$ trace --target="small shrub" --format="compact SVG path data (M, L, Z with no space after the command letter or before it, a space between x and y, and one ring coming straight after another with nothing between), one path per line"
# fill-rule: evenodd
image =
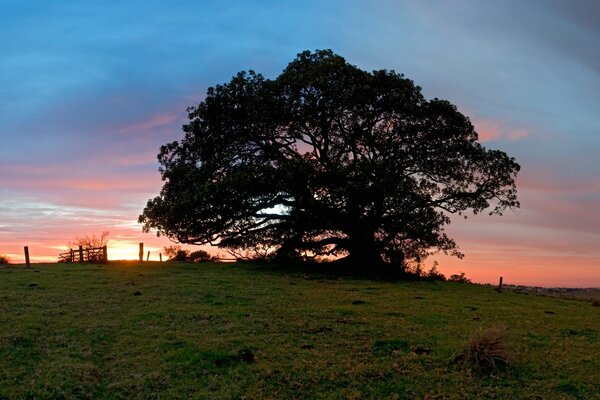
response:
M195 251L190 253L188 257L189 261L198 262L208 262L215 261L215 258L210 255L207 251L201 250L197 250Z
M468 339L463 353L459 358L467 365L471 367L474 371L482 373L490 373L507 367L509 362L509 352L505 342L506 330L502 327L494 327L486 329L479 329Z
M171 246L165 246L163 250L165 255L169 258L170 261L188 261L190 254L191 253L187 250L182 249L181 246L175 245Z
M5 255L0 254L0 265L4 265L9 264L10 261L8 257Z
M592 306L595 307L600 307L600 300L596 299L595 298L592 302Z
M451 275L448 279L448 281L452 282L465 283L471 283L471 279L467 278L464 272L460 272L460 274L455 274Z
M189 259L189 251L183 250L178 250L175 255L171 258L169 259L172 261L188 261Z
M436 261L435 260L432 267L425 276L426 278L434 280L446 281L446 276L438 270L437 265L438 267L438 262Z

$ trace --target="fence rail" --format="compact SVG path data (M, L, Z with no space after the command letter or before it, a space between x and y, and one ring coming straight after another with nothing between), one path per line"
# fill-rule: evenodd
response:
M58 254L58 261L70 263L71 262L107 262L107 246L98 247L94 248L90 247L88 248L84 248L80 245L78 249L70 249L69 251Z

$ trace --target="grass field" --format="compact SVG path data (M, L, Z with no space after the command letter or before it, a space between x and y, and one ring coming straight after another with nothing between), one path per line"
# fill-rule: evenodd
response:
M161 399L179 398L229 399L600 399L600 309L587 302L505 292L474 285L433 282L381 282L278 270L254 265L224 264L114 263L107 265L54 264L0 267L0 399L116 398ZM451 361L463 351L466 338L478 329L501 325L507 328L506 342L511 349L511 363L506 370L487 375Z

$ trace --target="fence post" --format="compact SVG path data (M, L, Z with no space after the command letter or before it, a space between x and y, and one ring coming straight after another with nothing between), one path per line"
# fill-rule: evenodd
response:
M503 278L502 275L499 279L499 283L497 291L498 289L499 293L502 289L503 283Z
M146 261L149 261L150 253L150 251L147 252L147 257Z
M31 266L29 253L29 249L28 246L24 246L24 251L26 266L29 267Z
M162 253L159 253L159 259L161 263L162 261Z
M84 262L84 258L83 247L81 244L79 247L79 262L82 263Z
M143 262L144 249L144 245L143 243L139 243L139 261L142 262Z
M102 249L103 249L103 261L106 262L108 261L107 254L107 247L105 244Z
M70 249L70 257L69 262L73 263L74 261L75 263L75 258L74 251L73 249Z

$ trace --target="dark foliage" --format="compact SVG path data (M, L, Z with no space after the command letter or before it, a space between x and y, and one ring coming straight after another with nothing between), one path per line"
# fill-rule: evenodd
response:
M0 254L0 265L4 265L9 264L10 261L8 257L5 255Z
M203 250L197 250L190 253L189 252L188 260L194 262L208 262L215 261L217 260L213 257L207 252Z
M203 250L198 250L191 252L188 250L182 249L181 246L173 245L171 246L167 246L163 248L164 253L169 259L171 261L179 261L183 262L187 261L194 262L209 262L218 261L218 259L212 256L207 252Z
M189 256L190 252L187 250L182 249L181 246L175 245L171 245L173 246L165 246L163 249L164 253L168 258L171 261L188 261Z
M471 283L471 279L467 278L464 272L460 272L460 274L455 274L451 275L448 279L448 281L452 282L463 283Z
M110 233L109 231L103 231L98 237L94 234L90 235L77 236L73 242L69 242L68 248L76 248L80 246L84 248L99 248L104 246L108 244Z
M385 262L405 267L412 261L420 262L429 252L436 250L462 257L455 243L444 231L451 214L476 213L489 209L491 214L501 214L504 209L519 207L514 180L520 166L502 151L487 149L477 142L478 136L469 120L450 103L439 99L427 100L422 96L420 88L400 74L384 70L367 72L347 63L342 57L327 50L301 53L274 81L252 71L239 73L228 83L209 88L205 100L189 110L189 123L183 127L186 137L161 147L159 157L164 185L159 196L150 200L139 219L146 231L152 229L182 243L197 244L211 243L235 252L250 248L268 249L276 260L313 258L323 256L345 256L352 264L370 268Z
M440 272L438 268L437 269L438 264L436 260L431 268L424 276L426 278L434 280L445 281L446 279L445 275L441 272Z

